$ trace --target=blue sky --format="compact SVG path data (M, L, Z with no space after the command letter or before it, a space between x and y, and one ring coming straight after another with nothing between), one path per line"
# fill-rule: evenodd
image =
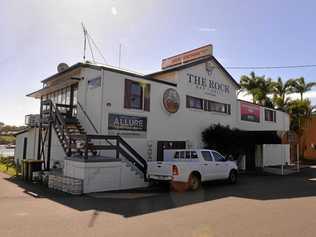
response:
M159 70L162 58L209 43L214 44L214 54L224 66L260 66L316 64L316 33L314 25L316 21L316 2L311 0L299 1L281 1L273 0L260 1L246 0L240 1L212 0L161 0L157 1L151 0L90 0L46 1L34 0L0 0L0 27L1 31L0 44L0 78L1 82L0 103L0 121L10 124L23 124L25 114L38 113L39 106L35 99L25 97L26 94L40 88L40 81L56 72L56 67L59 62L65 62L71 65L82 60L83 35L80 23L83 21L104 55L109 64L117 65L119 44L122 43L122 67L145 73ZM275 78L279 76L285 79L304 76L307 81L316 81L316 68L294 69L256 70L257 74ZM228 70L238 80L241 75L249 74L251 70ZM316 90L308 94L316 104Z

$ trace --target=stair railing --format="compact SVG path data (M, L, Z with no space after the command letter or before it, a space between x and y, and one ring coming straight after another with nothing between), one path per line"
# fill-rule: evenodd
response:
M120 155L124 156L124 157L143 173L146 178L147 168L147 163L145 159L133 148L121 137L117 135L86 135L85 140L85 148L84 159L88 159L89 153L89 149L96 150L115 150L116 152L116 158L119 158ZM90 144L91 140L105 140L110 144L108 145L87 145ZM112 143L108 141L113 139L116 143Z
M62 144L61 144L66 154L69 156L71 155L71 147L72 139L68 134L68 138L66 135L65 126L66 124L64 119L63 116L58 108L58 106L53 103L49 98L46 103L47 103L48 106L50 106L50 115L51 121L52 121L54 126L57 126L59 134L60 138ZM63 141L67 143L67 148L64 147Z
M78 104L80 109L83 113L84 115L87 119L90 125L91 125L94 130L96 134L100 134L99 133L97 129L93 123L89 116L83 107L78 100L77 104Z
M86 118L96 134L99 134L99 132L96 127L92 121L90 117L79 101L77 103L80 109L83 113ZM113 146L113 145L108 139L104 139L107 143Z

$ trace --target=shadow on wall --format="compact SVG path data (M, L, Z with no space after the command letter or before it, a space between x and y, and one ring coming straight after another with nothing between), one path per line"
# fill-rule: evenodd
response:
M41 185L27 183L16 177L9 178L6 180L12 182L21 187L28 193L38 198L47 198L56 202L80 211L95 210L94 215L96 215L100 212L109 212L127 217L131 217L164 210L171 209L193 204L229 197L234 197L261 200L283 199L316 196L316 167L304 168L301 173L287 176L261 175L242 175L236 185L230 185L223 182L212 182L203 184L203 187L198 192L190 192L180 193L170 192L165 188L153 188L142 190L97 193L88 195L78 196L73 196L60 192L50 190L46 187Z

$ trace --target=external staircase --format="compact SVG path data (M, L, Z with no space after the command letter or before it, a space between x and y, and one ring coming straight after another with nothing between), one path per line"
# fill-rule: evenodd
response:
M76 116L73 116L73 109L69 105L55 104L50 100L41 101L41 122L40 129L47 128L45 130L54 129L61 145L65 153L68 157L74 157L88 161L88 160L100 155L101 151L114 151L115 158L125 163L126 167L129 167L137 175L146 179L147 163L145 159L121 137L117 135L86 134L87 133ZM88 116L84 110L83 115ZM51 134L51 130L47 135ZM92 121L88 118L90 122Z

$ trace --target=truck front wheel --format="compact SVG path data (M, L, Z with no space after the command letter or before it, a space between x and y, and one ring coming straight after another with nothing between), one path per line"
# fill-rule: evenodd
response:
M231 170L229 176L228 181L230 182L228 183L235 184L237 181L237 171L235 170Z
M194 191L199 189L201 185L201 181L200 177L196 174L195 175L194 173L190 175L188 183L189 183L189 188Z

